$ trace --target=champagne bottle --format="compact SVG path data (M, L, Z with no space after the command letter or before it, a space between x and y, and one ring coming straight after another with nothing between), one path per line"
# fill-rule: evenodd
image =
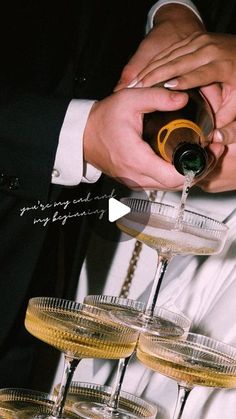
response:
M182 109L175 111L156 111L151 113L145 114L143 126L143 139L148 142L155 152L167 161L172 163L175 167L177 171L183 175L191 171L197 176L202 175L207 168L210 162L209 153L206 147L211 142L214 126L214 117L210 106L203 94L197 89L191 89L186 91L189 97L188 103Z

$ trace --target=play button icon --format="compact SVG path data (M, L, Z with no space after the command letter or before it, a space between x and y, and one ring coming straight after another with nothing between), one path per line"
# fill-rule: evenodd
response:
M150 195L138 185L131 180L122 178L116 179L103 175L98 182L89 187L90 192L83 201L79 201L79 209L77 210L79 214L86 213L86 225L95 238L101 237L106 242L113 242L117 243L132 240L131 236L122 233L121 229L117 226L116 221L124 217L131 218L133 211L133 207L126 198L138 198L148 200ZM111 252L113 255L114 248L108 246L105 252L107 255ZM82 184L86 186L85 190L87 194L87 184ZM129 187L125 185L130 185ZM91 245L92 250L93 245Z
M130 207L122 203L116 199L114 198L110 198L108 204L108 218L110 222L113 222L124 216L129 213L130 213L131 210Z

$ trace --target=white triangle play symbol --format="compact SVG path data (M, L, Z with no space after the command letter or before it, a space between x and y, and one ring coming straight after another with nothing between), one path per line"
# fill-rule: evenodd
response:
M113 222L129 213L131 211L130 207L122 203L114 198L110 198L108 204L108 218L110 222Z

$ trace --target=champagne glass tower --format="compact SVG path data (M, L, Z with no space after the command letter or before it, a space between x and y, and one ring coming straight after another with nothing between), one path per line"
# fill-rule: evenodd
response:
M110 416L107 417L122 419L128 419L128 415L127 412L123 411L119 404L121 389L126 370L132 354L129 356L124 358L120 358L115 378L115 382L112 388L111 394L107 403L105 406L102 404L89 402L87 405L88 414L87 418L91 418L91 411L99 413L105 417L106 412L110 412ZM158 319L159 325L159 329L157 329L157 321L156 324L155 332L159 336L171 338L175 337L176 338L184 335L189 330L190 322L186 317L161 307L157 309L154 313L155 318ZM133 300L119 297L104 295L89 295L84 299L84 303L108 310L112 312L123 311L123 310L138 313L143 312L145 306L143 302Z
M184 210L181 217L181 226L178 220L178 209L171 205L135 198L123 198L122 202L130 208L131 212L117 221L118 227L124 232L156 250L157 254L157 266L150 295L146 307L144 314L130 313L127 310L117 314L118 319L127 325L137 326L141 330L155 329L155 320L153 316L162 282L170 260L177 254L184 255L210 255L219 253L224 245L227 236L228 228L226 225L208 217L188 210Z
M25 321L26 328L32 335L53 346L64 353L65 359L65 365L60 387L50 419L63 417L63 410L68 390L75 370L80 360L84 358L94 358L115 359L124 358L130 356L136 344L138 336L137 331L119 324L110 318L109 313L105 310L92 306L77 303L72 301L48 297L37 297L30 300L28 306Z

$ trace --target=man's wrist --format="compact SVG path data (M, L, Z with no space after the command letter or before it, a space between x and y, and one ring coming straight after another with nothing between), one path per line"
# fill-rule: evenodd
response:
M196 30L203 30L203 23L200 14L197 9L195 5L189 0L159 0L150 10L148 16L146 31L149 32L154 25L166 22L171 19L177 24L183 22L188 23L188 18L191 17L191 21L195 22L196 26Z
M154 25L155 26L163 24L170 24L172 27L172 31L175 30L179 32L184 37L195 32L201 31L205 30L204 24L203 24L192 10L192 9L188 8L183 5L179 4L169 4L161 7L156 13L153 19ZM181 28L181 31L178 29Z

